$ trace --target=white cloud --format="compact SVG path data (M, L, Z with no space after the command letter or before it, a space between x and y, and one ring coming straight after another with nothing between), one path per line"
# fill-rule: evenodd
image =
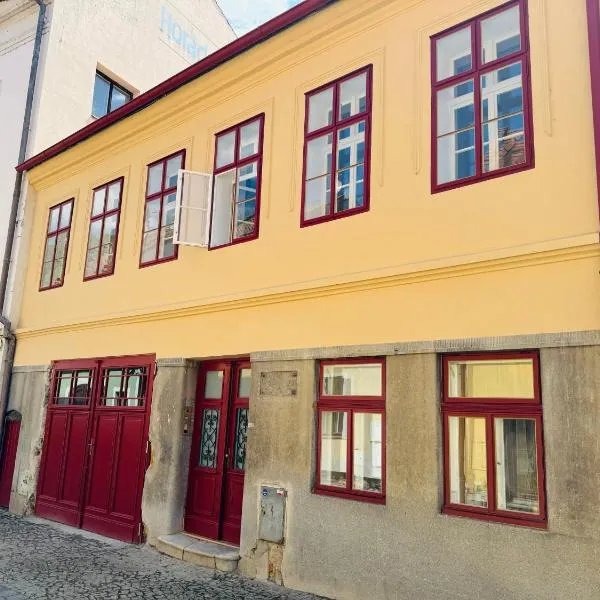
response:
M300 3L301 0L218 0L219 4L238 35L242 35L255 28L272 18L294 6Z

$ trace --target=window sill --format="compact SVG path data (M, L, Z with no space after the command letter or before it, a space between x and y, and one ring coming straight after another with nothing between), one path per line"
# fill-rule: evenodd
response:
M316 487L312 489L315 495L319 495L333 497L361 502L365 503L385 505L386 503L386 499L384 495L363 493L359 492L352 492L345 490L338 490L330 488Z
M176 254L172 257L166 258L165 259L161 259L150 262L144 263L140 263L139 266L140 269L154 266L162 264L171 262L178 259L178 254Z
M533 158L529 163L525 163L511 167L501 169L481 175L462 179L442 184L437 184L432 182L432 187L431 191L432 195L459 188L472 185L501 177L510 175L533 169L535 165Z
M460 517L490 522L539 529L547 529L547 520L542 517L524 517L501 514L492 514L484 512L480 512L473 510L463 509L452 506L444 506L442 510L442 514L454 517Z
M316 225L324 223L331 221L335 221L343 218L350 217L354 215L364 213L369 211L369 205L367 204L366 206L340 212L333 215L327 215L311 219L302 219L300 226L305 227Z

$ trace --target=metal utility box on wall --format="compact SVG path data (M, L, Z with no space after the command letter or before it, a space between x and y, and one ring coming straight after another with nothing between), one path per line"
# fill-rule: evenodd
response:
M286 502L287 491L283 489L276 487L261 486L259 525L259 538L265 541L277 543L282 543L284 539L284 529Z

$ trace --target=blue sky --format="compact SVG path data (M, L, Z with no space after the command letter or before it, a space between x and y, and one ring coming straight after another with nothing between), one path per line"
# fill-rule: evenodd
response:
M238 35L242 35L255 28L270 19L285 11L301 2L301 0L218 0L219 4Z

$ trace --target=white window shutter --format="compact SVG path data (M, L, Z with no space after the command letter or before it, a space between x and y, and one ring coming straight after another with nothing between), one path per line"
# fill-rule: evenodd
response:
M174 243L182 245L208 247L211 216L211 205L213 178L212 174L183 170L179 170L177 190L174 236Z

